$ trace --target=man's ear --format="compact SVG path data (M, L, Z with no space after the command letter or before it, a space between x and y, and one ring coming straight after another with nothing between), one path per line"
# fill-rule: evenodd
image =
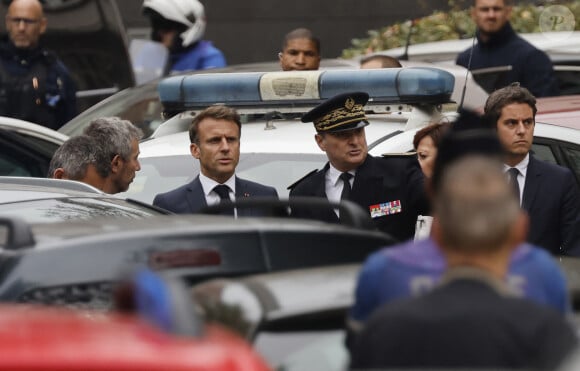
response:
M200 157L200 150L199 146L195 143L191 143L190 146L190 152L193 157L197 159L201 158Z
M47 20L44 16L40 21L40 34L44 34L46 32L47 26Z
M54 179L67 179L66 174L66 173L63 168L56 168L51 176Z
M112 173L116 173L120 172L120 168L121 168L122 164L121 162L123 161L120 155L115 155L113 159L111 161L111 171Z
M324 142L324 138L323 135L319 134L315 134L315 140L317 144L322 151L326 152L326 147Z

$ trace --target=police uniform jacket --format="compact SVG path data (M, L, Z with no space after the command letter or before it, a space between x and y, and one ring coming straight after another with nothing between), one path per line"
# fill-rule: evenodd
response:
M423 176L417 161L414 157L404 158L377 158L367 155L364 163L357 168L350 196L350 200L361 206L371 217L378 229L399 240L407 240L414 236L415 225L418 215L427 213L428 205L424 189ZM317 197L326 198L325 183L326 172L329 168L328 162L323 169L306 177L294 185L290 193L290 197ZM337 223L339 219L331 208L311 210L300 208L292 211L292 216L300 218L307 218Z

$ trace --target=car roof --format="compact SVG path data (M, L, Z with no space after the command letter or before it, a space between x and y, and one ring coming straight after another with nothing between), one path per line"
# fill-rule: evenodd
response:
M455 60L458 54L471 46L474 42L474 38L464 39L447 40L416 44L412 44L407 47L401 47L389 49L375 54L382 54L399 57L406 53L410 60L419 60L433 62ZM572 60L580 61L578 57L580 50L580 31L572 32L549 32L527 33L519 33L518 35L549 55L554 62L561 60L567 61Z
M44 140L58 144L61 144L68 139L67 135L58 132L40 125L26 121L8 117L0 117L0 129L18 132L18 133L36 137Z
M537 107L538 111L536 117L536 121L573 129L580 130L580 95L571 95L569 96L539 98L537 101Z

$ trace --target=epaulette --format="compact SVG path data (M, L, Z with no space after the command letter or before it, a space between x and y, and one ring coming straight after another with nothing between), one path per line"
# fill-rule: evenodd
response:
M288 190L291 190L297 185L307 178L316 173L320 170L316 169L312 171L306 174L306 175L299 179L295 182L287 187Z

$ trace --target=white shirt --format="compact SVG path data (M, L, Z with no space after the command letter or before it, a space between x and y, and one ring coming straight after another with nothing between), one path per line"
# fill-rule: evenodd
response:
M235 201L235 174L231 177L224 183L219 183L201 173L200 172L199 178L204 194L206 202L208 206L219 204L221 200L219 195L214 191L215 186L222 184L229 186L229 197L231 201ZM237 211L238 210L234 209L234 214L237 218Z
M517 178L520 192L519 191L520 199L519 201L521 206L522 203L524 190L525 181L527 173L527 169L529 162L529 152L522 161L514 166L513 167L518 169L519 173ZM506 172L512 167L505 164L504 165L504 172Z
M333 167L331 163L330 166L325 176L325 190L327 198L330 202L337 203L341 201L341 195L343 188L344 184L340 176L342 172ZM352 188L356 171L352 170L347 172L353 175L349 181L352 190ZM339 209L334 209L334 210L338 218L340 216Z

